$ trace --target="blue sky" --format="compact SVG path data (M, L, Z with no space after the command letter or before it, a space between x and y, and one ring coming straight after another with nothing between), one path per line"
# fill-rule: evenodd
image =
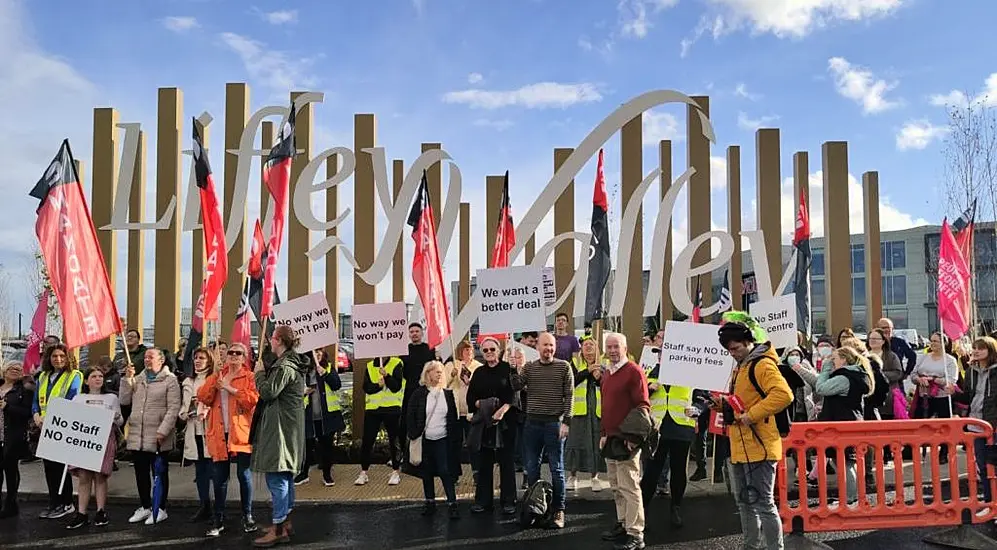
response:
M782 177L792 177L792 152L810 151L811 181L820 184L820 143L830 140L848 140L851 175L880 171L883 229L897 229L939 220L953 211L942 201L946 101L959 100L954 90L997 93L996 41L990 27L997 14L997 3L975 0L955 11L946 3L927 0L613 0L578 2L547 0L394 0L379 2L256 2L200 0L73 2L0 0L0 101L9 122L0 139L7 166L0 187L6 199L0 223L0 262L8 276L13 310L29 316L32 306L24 276L33 239L34 205L26 195L65 136L71 139L78 157L89 163L93 107L116 106L123 122L141 122L148 133L155 134L156 86L177 86L183 89L185 118L209 110L216 118L211 142L221 144L225 82L248 82L253 111L265 105L286 105L289 90L324 91L326 101L316 107L315 152L338 145L352 147L353 113L372 112L378 115L378 141L390 159L416 160L421 142L441 142L462 169L464 200L472 203L473 268L484 267L484 176L510 170L514 213L518 220L551 175L553 147L572 147L618 105L643 92L660 88L709 95L718 144L713 149L713 219L718 229L726 226L725 147L741 144L745 229L754 228L754 130L760 126L782 129ZM685 169L685 112L675 107L645 113L644 173L654 168L658 139L673 139L675 175ZM587 231L594 158L576 179L576 229ZM619 219L619 146L616 138L605 147L614 221ZM679 248L687 240L684 198L674 210L673 235ZM153 218L155 139L149 140L147 220ZM792 225L789 182L783 189L783 238L788 240ZM152 313L152 234L146 244L148 319ZM351 271L341 269L344 310L350 302ZM538 230L538 248L553 235L551 215ZM447 257L447 279L456 279L456 244ZM124 256L119 262L119 308L124 311ZM851 229L861 231L861 203L854 200ZM250 187L250 223L258 214L258 191ZM352 183L340 188L341 204L352 205ZM223 163L217 146L211 155L220 182ZM185 263L182 293L189 303L189 263ZM315 265L313 288L321 288L322 263ZM654 218L656 201L646 200L645 220ZM184 262L190 262L190 235L184 234ZM815 200L813 218L820 233L820 200ZM390 297L390 286L381 285L380 296Z

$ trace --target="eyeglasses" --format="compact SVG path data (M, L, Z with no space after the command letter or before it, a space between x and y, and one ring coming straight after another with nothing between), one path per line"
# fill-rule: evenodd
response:
M489 353L496 352L497 350L497 348L482 348L482 352L485 353Z
M227 353L228 356L242 356L244 353L240 350L229 350Z

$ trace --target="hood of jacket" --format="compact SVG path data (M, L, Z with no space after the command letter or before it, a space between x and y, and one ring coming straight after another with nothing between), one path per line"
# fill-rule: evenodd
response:
M770 342L763 342L765 343L756 344L748 354L745 359L741 361L740 366L747 365L753 361L766 356L773 360L778 365L780 360Z

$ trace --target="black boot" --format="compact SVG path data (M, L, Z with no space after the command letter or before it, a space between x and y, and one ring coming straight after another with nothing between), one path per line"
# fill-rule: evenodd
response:
M191 517L190 522L193 523L198 523L206 521L212 519L212 515L209 504L202 502L196 513Z
M2 511L0 511L0 519L12 518L18 516L19 512L19 508L16 500L10 499L4 503Z
M670 522L673 528L680 528L684 526L684 522L680 514L680 510L678 506L672 506L670 513Z
M701 481L706 479L707 477L705 466L698 466L693 474L689 479L689 481L696 482Z

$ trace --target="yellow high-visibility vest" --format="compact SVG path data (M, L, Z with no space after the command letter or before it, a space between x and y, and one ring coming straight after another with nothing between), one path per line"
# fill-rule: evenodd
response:
M677 425L695 428L696 420L685 415L685 409L691 405L693 389L679 386L671 386L666 390L665 385L661 385L657 391L652 393L650 397L652 408L652 416L661 423L667 413ZM658 383L658 379L649 379L648 384Z
M369 394L365 396L365 410L374 410L382 408L401 407L403 403L404 393L406 383L403 378L402 387L396 392L391 392L381 378L380 372L375 365L375 361L372 360L367 363L367 371L372 381L383 384L382 390L374 394ZM385 370L388 376L392 376L397 368L402 368L402 363L400 359L396 357L390 358L385 366Z
M328 412L335 412L342 410L340 395L333 391L328 384L324 384L324 388L326 399L326 407ZM310 403L310 395L306 395L304 398L304 406L307 408Z
M50 372L42 372L39 378L39 391L38 398L40 411L40 415L44 418L46 411L48 402L50 398L65 398L73 380L78 378L82 386L83 378L82 373L78 370L74 370L68 373L64 372L55 383L50 395L49 396L48 388L50 376Z
M573 397L572 416L583 416L587 414L587 399L588 381L585 381L574 387ZM574 368L580 372L588 370L588 363L576 355L572 361ZM596 407L596 416L601 418L601 390L597 387L596 394L597 398Z

